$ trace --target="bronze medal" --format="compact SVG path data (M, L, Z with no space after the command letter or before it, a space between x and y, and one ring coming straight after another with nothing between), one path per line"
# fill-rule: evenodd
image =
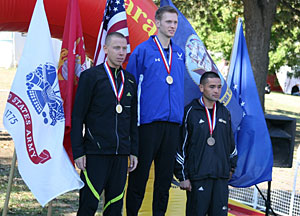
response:
M116 107L116 111L118 114L122 113L123 107L122 109L122 105L118 104Z
M213 146L215 143L215 139L211 136L207 139L207 143L209 146Z
M166 78L166 82L170 85L173 83L173 79L172 76L168 75Z

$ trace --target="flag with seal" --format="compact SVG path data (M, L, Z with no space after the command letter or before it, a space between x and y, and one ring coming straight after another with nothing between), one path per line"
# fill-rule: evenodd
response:
M25 45L13 83L9 95L3 118L4 126L11 135L14 141L18 162L18 168L22 178L41 205L43 206L57 196L72 190L81 188L84 185L69 159L63 145L63 141L65 122L63 107L63 102L61 98L57 77L56 66L54 62L52 42L46 15L44 7L43 0L37 0L31 20Z

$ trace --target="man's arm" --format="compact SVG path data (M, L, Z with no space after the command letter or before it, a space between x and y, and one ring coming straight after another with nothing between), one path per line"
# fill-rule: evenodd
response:
M133 89L131 101L131 111L130 130L130 135L131 149L130 154L136 156L137 158L138 154L138 136L137 117L137 93L136 82L133 76L132 75L128 78L130 83L132 81Z
M93 86L90 77L88 77L88 73L85 70L81 75L79 81L75 98L72 115L71 139L73 155L73 157L76 163L76 159L81 157L85 155L83 144L83 136L82 134L84 119L88 110L92 94L92 90ZM81 163L79 164L83 164L85 163Z
M185 110L184 119L183 117L183 122L180 128L179 141L180 143L177 149L177 152L175 156L175 160L174 173L177 179L179 179L181 182L189 179L188 174L185 167L186 163L187 155L188 155L187 148L189 142L188 131L188 117L192 107L187 107Z

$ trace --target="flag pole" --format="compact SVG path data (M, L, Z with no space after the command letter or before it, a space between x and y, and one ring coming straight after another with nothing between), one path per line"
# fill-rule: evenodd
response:
M2 216L6 216L7 215L8 207L10 196L12 186L12 182L14 174L14 172L16 164L16 151L14 148L14 150L11 166L9 177L7 189L5 201L3 209Z
M48 209L47 216L52 216L52 202L54 201L51 200L48 205Z

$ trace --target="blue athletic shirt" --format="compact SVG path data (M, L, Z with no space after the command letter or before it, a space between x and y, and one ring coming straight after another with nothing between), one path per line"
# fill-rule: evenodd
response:
M138 87L137 93L138 99L138 125L150 123L156 121L167 121L181 124L182 122L184 110L184 84L185 62L185 55L181 48L176 45L171 41L170 43L172 47L172 57L171 70L170 74L173 78L173 82L170 86L166 81L168 73L161 55L158 48L153 39L156 36L151 36L148 40L138 45L131 55L126 70L134 75L136 79Z

